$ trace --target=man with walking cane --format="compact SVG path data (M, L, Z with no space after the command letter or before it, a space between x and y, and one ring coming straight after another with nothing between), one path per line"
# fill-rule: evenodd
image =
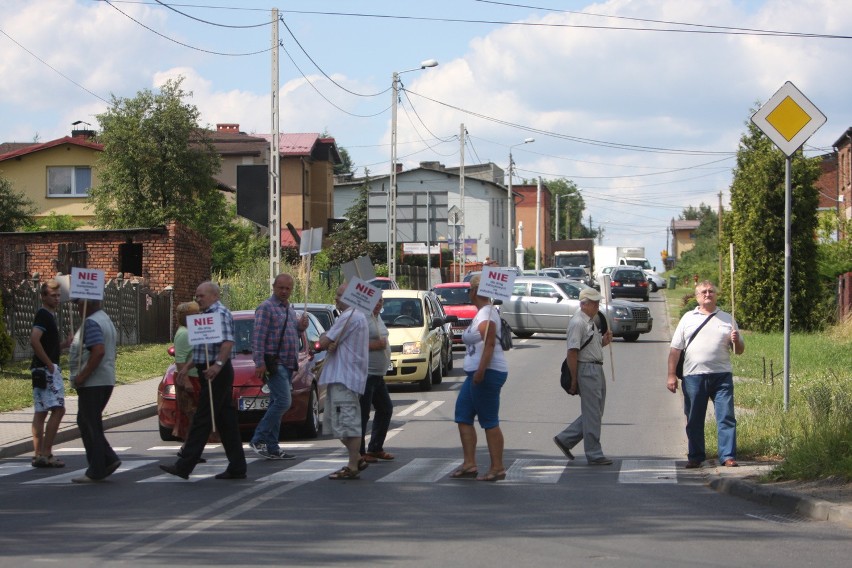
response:
M161 470L187 480L201 457L204 447L215 424L218 428L229 464L225 471L216 475L215 479L245 479L247 467L238 426L237 415L232 396L234 372L231 360L231 352L235 341L233 317L230 311L221 304L219 286L207 280L198 286L195 298L201 309L201 314L216 314L221 320L221 342L193 345L193 361L197 367L201 384L201 390L198 408L193 418L181 458L172 465L160 465Z

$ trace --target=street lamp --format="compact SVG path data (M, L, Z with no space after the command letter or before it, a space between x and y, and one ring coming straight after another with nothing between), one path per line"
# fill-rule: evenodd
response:
M513 168L513 163L512 150L514 147L534 142L535 138L526 138L523 142L516 144L510 146L509 155L509 174L507 204L507 265L510 260L511 252L514 250L512 246L512 220L513 198L512 188Z
M397 191L397 174L396 170L397 154L397 111L400 81L399 75L409 72L437 66L438 62L434 59L429 59L422 62L419 67L399 72L392 72L392 108L391 155L389 186L389 195L387 261L389 276L392 280L396 280L397 219L396 211Z

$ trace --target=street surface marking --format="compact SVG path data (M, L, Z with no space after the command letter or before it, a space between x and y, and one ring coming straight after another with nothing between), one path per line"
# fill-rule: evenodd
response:
M71 479L81 476L86 474L86 468L83 468L43 479L39 479L26 482L23 484L35 484L39 485L48 484L72 484ZM125 472L150 464L156 463L155 460L129 460L123 462L119 469L113 474Z
M621 468L619 474L619 483L628 484L677 484L676 460L628 460L626 459L621 461Z
M25 463L21 462L19 463L0 463L0 477L3 477L27 471L38 469L31 466L29 462Z
M258 479L258 481L268 482L313 481L323 478L337 471L348 464L348 457L342 457L340 458L317 458L311 459L284 470L275 473Z
M560 460L544 459L518 459L507 469L506 482L549 484L557 484L566 468L567 463L565 459Z
M64 447L62 448L55 449L52 451L56 454L81 454L85 453L85 447ZM125 452L129 451L132 447L113 447L113 450L117 453Z
M451 460L439 458L416 458L407 464L393 472L377 480L379 482L398 482L431 483L435 482L447 476L456 468L461 465L462 459Z
M405 409L395 414L396 417L406 416L420 407L428 403L427 401L421 400L412 404Z
M190 483L212 478L226 469L229 463L226 457L225 458L211 459L206 463L196 465L188 480L166 473L137 481L140 483ZM247 464L257 461L257 458L247 458Z
M446 401L434 401L429 403L426 407L415 412L414 415L419 417L427 414L438 407L442 405Z

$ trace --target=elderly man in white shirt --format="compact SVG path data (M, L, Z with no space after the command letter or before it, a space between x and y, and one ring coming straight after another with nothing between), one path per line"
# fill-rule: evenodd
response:
M348 464L328 477L333 480L359 479L359 471L367 467L366 462L361 460L360 449L362 431L360 397L364 392L367 378L369 333L368 322L365 314L344 304L341 299L347 284L343 284L337 288L335 303L342 314L325 334L320 337L320 348L328 351L321 374L320 385L327 385L327 391L323 426L325 431L340 439L348 452Z

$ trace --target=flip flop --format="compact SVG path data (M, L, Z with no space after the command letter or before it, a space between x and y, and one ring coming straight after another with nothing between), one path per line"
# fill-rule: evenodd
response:
M351 470L348 466L344 466L343 468L332 474L328 476L328 479L333 480L355 480L359 479L359 473Z
M60 468L65 467L66 464L61 460L58 459L51 454L51 455L46 458L46 467L56 468Z
M471 466L467 468L460 467L450 474L450 478L455 479L470 479L478 477L478 471L477 466Z
M476 478L477 481L495 482L506 478L506 471L504 470L499 472L495 472L489 471L485 475L477 477Z

